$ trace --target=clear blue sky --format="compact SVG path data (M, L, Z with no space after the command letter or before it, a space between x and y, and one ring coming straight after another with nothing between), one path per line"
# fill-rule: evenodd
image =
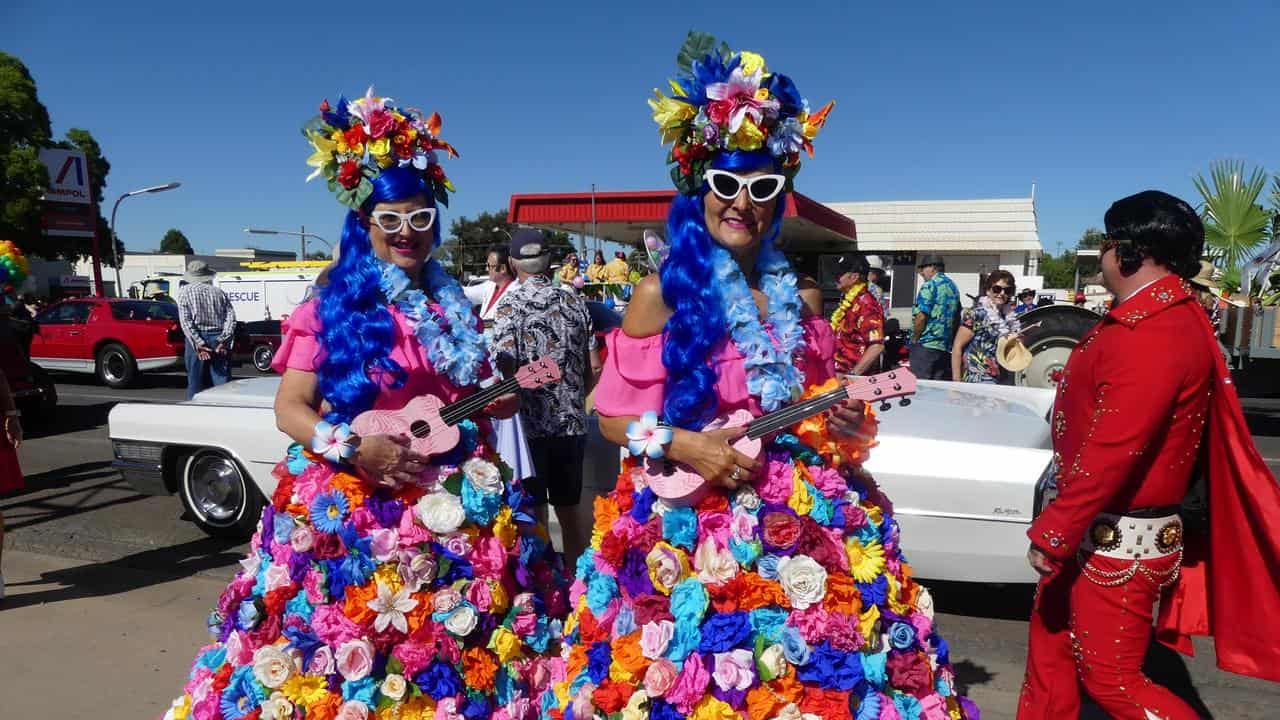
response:
M447 167L459 190L444 220L506 206L511 193L668 187L663 155L644 100L673 73L675 52L691 27L714 33L736 48L760 51L773 68L792 76L811 103L838 102L797 185L802 192L824 201L1025 197L1035 180L1042 242L1050 252L1073 243L1117 198L1153 186L1196 201L1191 177L1217 158L1238 158L1280 171L1280 99L1272 78L1280 10L1271 2L900 3L895 8L840 2L466 2L130 2L9 0L0 11L0 46L29 65L58 134L75 125L93 131L112 164L106 202L128 190L175 179L184 183L179 191L131 199L122 206L117 231L131 249L154 249L167 227L180 227L200 251L247 245L245 225L308 229L336 242L342 210L319 183L304 184L308 148L298 131L321 99L361 93L372 82L385 95L444 115L444 135L463 155ZM290 238L253 237L259 246L294 249Z

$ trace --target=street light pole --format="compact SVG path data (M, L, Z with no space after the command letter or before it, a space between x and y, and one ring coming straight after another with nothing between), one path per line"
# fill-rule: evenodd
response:
M128 192L120 196L113 205L109 226L112 260L115 279L115 291L117 297L122 297L122 292L120 274L120 263L117 251L117 241L114 227L118 208L124 199L138 195L162 192L175 189L181 186L180 182L175 181L161 185L144 188Z
M300 232L247 227L242 230L246 233L251 234L274 235L283 235L299 237L301 253L299 260L301 261L306 259L306 242L307 238L318 240L325 244L330 250L332 255L333 245L322 237L313 233L309 233L305 231L305 226L300 226Z

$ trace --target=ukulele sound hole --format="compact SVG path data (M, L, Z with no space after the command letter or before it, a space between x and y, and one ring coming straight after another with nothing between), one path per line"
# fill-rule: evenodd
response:
M416 438L423 438L429 435L430 431L430 427L428 423L424 421L418 420L410 424L410 431Z

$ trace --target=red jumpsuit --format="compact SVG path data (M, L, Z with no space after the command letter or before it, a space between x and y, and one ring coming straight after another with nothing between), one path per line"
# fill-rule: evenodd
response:
M1182 553L1151 559L1085 558L1094 572L1082 576L1077 552L1087 530L1100 511L1123 515L1138 509L1178 505L1188 489L1209 418L1229 399L1238 418L1238 403L1226 377L1222 398L1212 398L1216 383L1224 383L1225 371L1203 312L1186 284L1175 276L1167 276L1116 306L1078 345L1064 370L1051 420L1059 494L1035 520L1028 533L1032 542L1056 563L1059 571L1041 581L1031 622L1027 672L1018 713L1019 720L1078 717L1081 686L1113 719L1193 719L1198 716L1180 699L1142 675L1141 668L1151 630L1153 605L1166 587L1178 583ZM1249 443L1238 453L1253 452L1252 458L1267 477L1256 484L1265 497L1278 497L1271 477ZM1263 530L1262 546L1277 548L1275 515ZM1206 606L1204 587L1188 604L1200 611ZM1267 558L1260 566L1262 574L1277 572L1275 558ZM1242 671L1223 662L1224 647L1220 639L1219 659L1225 668ZM1211 479L1211 508L1220 491ZM1202 618L1195 630L1202 634L1210 630ZM1182 629L1196 624L1181 619Z

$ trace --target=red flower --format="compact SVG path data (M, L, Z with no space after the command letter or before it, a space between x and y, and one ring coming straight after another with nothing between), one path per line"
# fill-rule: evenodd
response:
M326 98L322 102L319 107L319 111L322 113L330 112L331 108Z
M836 572L845 572L849 570L847 553L823 528L810 518L804 518L801 535L796 548L798 553L808 555L829 571Z
M718 125L727 125L730 117L737 104L734 100L717 100L707 104L706 109L706 113L709 120Z
M596 708L602 710L607 716L619 712L626 704L633 690L607 678L602 684L592 692L592 701Z
M706 514L719 514L728 512L728 501L727 496L723 493L708 493L698 504L696 508L700 516Z
M785 551L790 551L794 546L799 538L803 527L800 521L794 516L788 513L775 511L766 513L762 523L762 538L767 545Z
M272 505L279 512L283 512L290 503L293 491L295 477L287 471L287 464L283 462L274 468L272 473L277 479L277 485L272 497Z
M711 604L718 613L728 613L736 611L739 606L739 602L743 589L740 573L721 585L710 585L706 587L709 594Z
M365 133L362 125L357 124L353 126L344 133L344 139L347 145L352 148L362 145L369 139Z
M639 627L651 621L675 620L670 611L669 601L666 596L652 594L633 598L635 622Z
M920 652L891 652L887 662L888 677L892 685L902 691L920 698L928 696L933 690L933 679L928 662Z
M609 633L607 628L603 627L589 610L584 610L579 617L579 631L582 643L588 646L596 642L605 641L609 640Z
M283 615L284 609L289 600L296 595L299 587L295 584L291 583L290 585L278 588L267 593L264 597L264 604L267 615Z
M362 174L359 164L353 160L347 160L340 167L338 177L338 182L346 189L353 189L359 185L362 179Z
M370 130L370 135L375 139L381 138L390 133L395 129L395 120L391 114L385 109L371 111L368 118L368 123Z
M335 534L329 533L316 533L313 549L313 556L318 559L334 559L339 558L346 554L346 549L340 537Z
M610 531L603 536L599 552L602 559L611 567L615 569L621 568L624 560L624 556L630 544L617 533Z
M233 668L231 663L225 662L215 674L212 681L212 689L217 692L221 692L229 685L229 681Z
M853 720L849 708L849 701L850 693L836 690L824 690L816 688L808 687L804 691L804 696L800 703L801 712L817 715L825 720Z

